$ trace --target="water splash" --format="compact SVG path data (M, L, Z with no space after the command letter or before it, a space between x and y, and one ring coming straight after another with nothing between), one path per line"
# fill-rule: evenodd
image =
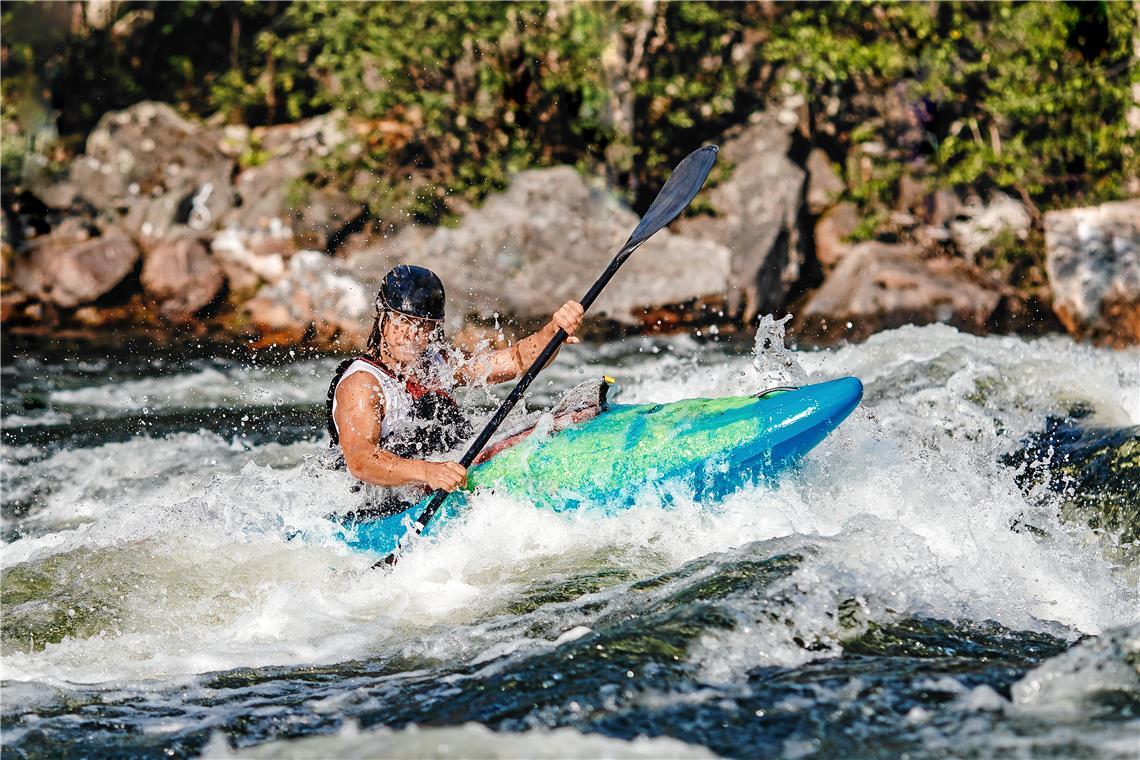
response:
M1001 458L1052 415L1081 404L1098 424L1127 425L1140 421L1140 364L1135 353L1108 352L1052 339L979 338L941 327L902 329L833 351L801 353L783 347L783 321L768 320L754 358L684 338L648 339L565 352L538 390L548 396L590 375L617 374L631 402L753 393L763 387L856 374L867 384L866 406L812 453L796 476L738 491L710 511L681 488L613 517L553 514L496 494L478 496L467 518L388 574L378 574L332 539L325 516L343 504L344 485L314 474L304 463L319 442L261 442L212 431L209 404L253 398L206 392L210 374L192 370L136 388L157 409L200 405L202 430L150 428L124 441L95 443L36 457L28 445L5 448L5 519L4 582L5 710L57 718L10 718L5 743L20 741L20 731L67 735L74 710L130 721L138 736L161 734L165 713L192 735L227 720L265 740L286 725L328 727L310 704L329 698L377 723L431 721L430 705L454 705L455 720L493 723L507 706L479 702L487 683L501 684L521 717L500 727L513 732L571 724L617 735L666 724L719 752L729 752L708 726L732 725L732 740L761 754L808 751L811 737L785 731L804 716L840 714L861 732L878 730L860 711L870 701L884 714L908 715L900 745L925 752L968 745L992 752L992 732L968 742L968 726L1015 720L1015 737L1033 733L1032 700L1012 709L1008 686L1040 664L1032 650L1138 624L1140 597L1133 576L1100 550L1087 526L1061 519L1058 500L1026 496ZM943 680L959 683L953 693L913 684L898 674L891 652L918 652L930 640L954 651ZM971 651L996 637L1021 654L972 681L960 672ZM297 383L297 398L321 399L326 376L282 367L279 387ZM65 401L115 415L112 386ZM1114 746L1120 733L1084 734L1093 748ZM873 652L882 662L847 657L874 641L890 641ZM236 364L219 370L232 382L247 379ZM1004 627L996 634L976 632L987 620ZM16 494L23 513L7 510ZM950 695L935 704L921 694ZM1077 719L1070 731L1092 731Z
M752 366L762 389L779 386L797 386L807 383L808 375L801 365L795 352L787 348L784 341L787 323L792 319L791 313L778 320L769 314L762 317L757 328L754 345Z

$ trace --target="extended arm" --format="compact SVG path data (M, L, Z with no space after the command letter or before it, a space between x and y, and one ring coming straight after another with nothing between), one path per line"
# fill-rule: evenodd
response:
M581 325L584 314L583 306L575 301L570 301L563 305L553 316L550 322L537 332L517 342L510 347L475 356L458 371L456 377L461 384L469 384L485 381L492 384L509 381L520 377L530 366L559 329L564 329L569 336L565 342L571 345L580 341L574 334Z
M397 486L409 484L424 484L434 489L453 491L466 483L466 470L455 462L431 462L401 458L380 447L381 423L385 411L382 393L375 379L364 372L357 372L341 382L336 391L337 406L335 419L348 471L358 479L378 486Z

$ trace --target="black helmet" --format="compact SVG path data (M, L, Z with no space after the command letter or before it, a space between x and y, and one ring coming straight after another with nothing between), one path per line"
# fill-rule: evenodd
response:
M376 300L378 310L386 308L417 318L438 321L444 319L445 292L441 281L434 273L425 268L408 265L400 265L387 272Z

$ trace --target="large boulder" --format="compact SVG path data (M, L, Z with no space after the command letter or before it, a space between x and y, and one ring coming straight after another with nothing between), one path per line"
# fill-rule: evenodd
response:
M795 326L796 335L804 342L830 343L840 339L860 340L875 332L908 324L948 323L972 333L986 333L988 323L998 309L1004 294L1000 286L987 280L978 269L958 259L925 259L916 246L866 242L854 246L811 298L799 316Z
M145 250L140 278L144 290L158 301L161 315L175 322L186 322L215 299L223 289L225 281L221 267L214 261L202 240L186 231L180 237L168 238Z
M141 254L129 237L120 230L112 228L100 236L79 241L53 236L44 236L24 254L16 257L13 268L13 283L22 291L31 297L67 308L93 302L113 289L134 270ZM76 231L70 231L66 234L81 234Z
M315 165L345 141L344 115L335 111L294 124L260 127L251 131L249 141L261 158L258 164L241 172L236 179L236 192L240 203L226 215L223 225L253 253L281 253L288 256L298 247L329 251L333 247L346 227L361 216L361 204L354 202L342 190L330 187L318 188L309 187L301 181L314 171Z
M263 286L255 297L245 304L245 310L254 326L272 341L294 344L312 335L324 343L337 342L346 348L363 348L370 329L374 294L370 286L363 283L336 260L317 251L302 251L290 259L287 270L277 282Z
M769 112L757 113L741 130L729 133L721 151L722 159L733 165L731 177L708 192L708 197L717 212L716 218L701 217L683 221L677 230L687 237L714 242L727 247L732 256L728 308L748 321L757 314L782 307L798 279L805 259L798 222L804 191L806 172L789 158L794 125Z
M125 213L124 225L139 239L161 239L176 225L188 225L197 230L214 229L219 219L233 206L233 161L220 150L221 133L184 118L167 104L145 101L124 110L105 114L88 137L85 154L76 159L70 169L70 182L85 200L101 211Z
M1053 308L1059 319L1073 335L1118 345L1140 343L1140 198L1093 207L1068 209L1048 212L1045 216L1046 268L1053 295Z
M451 316L458 319L465 313L488 317L503 313L529 319L545 317L566 300L580 298L620 248L638 222L637 216L605 189L589 186L574 168L565 166L520 172L504 193L490 197L483 207L468 214L457 228L426 231L417 227L407 228L385 243L356 252L348 261L358 276L375 286L384 273L396 263L414 263L430 267L442 277L453 305ZM605 290L590 313L636 324L649 307L682 304L710 295L723 297L727 289L731 263L728 248L712 241L681 237L663 229L640 249Z

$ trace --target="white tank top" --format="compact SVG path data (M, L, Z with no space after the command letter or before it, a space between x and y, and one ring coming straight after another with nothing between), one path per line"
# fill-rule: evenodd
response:
M383 395L385 409L381 425L381 440L386 439L395 431L401 430L412 422L413 399L403 383L368 362L357 359L346 370L338 382L334 391L332 404L333 422L339 436L340 432L336 422L336 413L337 405L336 392L344 381L352 375L361 372L367 372L375 378Z

